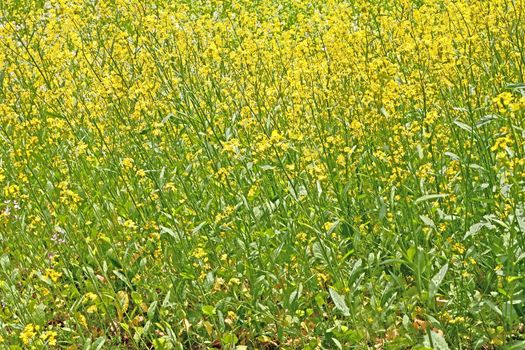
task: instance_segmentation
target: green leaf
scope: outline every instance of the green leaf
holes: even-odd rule
[[[337,293],[334,289],[330,288],[329,287],[329,292],[332,299],[334,303],[336,308],[341,311],[344,316],[350,316],[349,308],[348,307],[345,302],[344,297]]]
[[[484,125],[488,124],[494,120],[496,120],[500,118],[496,115],[492,115],[492,114],[490,115],[486,115],[481,118],[476,123],[476,128],[478,128]]]
[[[461,122],[458,120],[454,120],[454,124],[455,124],[460,127],[460,128],[469,132],[472,132],[472,128],[466,124],[462,122]]]
[[[132,291],[131,294],[132,299],[135,304],[139,306],[141,305],[143,301],[142,297],[138,292],[134,291]]]
[[[454,123],[456,125],[462,129],[468,131],[468,132],[472,132],[474,130],[470,126],[464,123],[457,120],[455,120]]]
[[[326,298],[324,294],[320,293],[314,297],[314,301],[315,300],[317,306],[320,308],[324,306],[325,304],[325,298]]]
[[[235,345],[238,341],[238,340],[237,336],[233,333],[226,333],[222,338],[222,342],[226,345]]]
[[[157,301],[153,301],[148,309],[147,313],[148,317],[150,320],[153,319],[154,316],[157,308],[158,303]]]
[[[523,89],[525,88],[525,84],[523,83],[509,83],[511,84],[507,84],[507,88],[512,89]]]
[[[341,343],[335,338],[331,338],[332,341],[334,342],[338,349],[342,350],[343,348]]]
[[[417,251],[417,249],[416,248],[412,246],[413,247],[408,248],[406,253],[407,257],[407,260],[411,263],[415,262],[414,261],[414,258]]]
[[[422,215],[420,215],[421,220],[423,221],[425,225],[430,227],[436,229],[436,226],[433,220],[426,216]]]
[[[431,280],[429,286],[429,298],[433,300],[433,298],[437,292],[443,280],[445,275],[448,270],[448,264],[444,264],[438,272]]]
[[[413,202],[416,204],[422,202],[440,198],[443,198],[448,196],[448,194],[428,194],[430,195],[425,195],[421,197],[420,197]]]
[[[432,349],[439,350],[448,350],[450,349],[444,337],[440,334],[433,331],[431,331],[430,333],[431,343],[429,337],[428,333],[425,337],[424,344],[428,348]]]
[[[96,339],[94,343],[93,341],[92,347],[93,346],[95,350],[101,350],[104,345],[106,340],[105,337],[100,337]]]
[[[525,340],[521,340],[506,345],[501,349],[503,350],[520,350],[525,349]]]
[[[170,299],[171,295],[171,291],[168,291],[165,297],[161,306],[164,308],[165,308],[171,305]]]
[[[488,306],[494,311],[495,311],[501,318],[503,315],[502,311],[498,308],[498,306],[493,303],[493,302],[489,300],[485,300],[484,303]]]
[[[290,295],[289,299],[289,303],[292,304],[292,303],[300,298],[303,290],[303,286],[300,282],[296,290],[293,291]]]
[[[163,234],[163,233],[167,234],[172,237],[177,241],[179,241],[179,237],[178,236],[173,229],[166,227],[161,225],[160,228],[160,233]]]
[[[4,270],[8,268],[6,267],[9,267],[10,261],[9,256],[5,254],[0,257],[0,265]]]
[[[205,221],[203,222],[202,222],[192,230],[192,234],[194,234],[198,233],[201,229],[206,223]]]
[[[214,307],[210,305],[203,305],[201,309],[204,314],[208,316],[212,316],[215,315],[216,311],[215,307]]]
[[[117,270],[114,270],[113,273],[121,280],[131,289],[133,289],[131,284],[127,277],[124,274]]]

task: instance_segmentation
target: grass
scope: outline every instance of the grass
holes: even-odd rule
[[[0,347],[11,349],[365,349],[525,349],[525,84],[525,1],[519,0],[274,1],[8,0],[0,3]]]

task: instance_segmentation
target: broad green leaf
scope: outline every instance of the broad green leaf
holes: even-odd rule
[[[525,349],[525,340],[519,340],[514,342],[513,342],[502,347],[502,350],[521,350]]]
[[[461,128],[461,129],[465,130],[469,132],[471,132],[474,130],[470,126],[464,123],[457,120],[454,120],[454,124]]]
[[[132,291],[131,293],[131,297],[135,305],[140,306],[143,302],[142,296],[137,292],[136,291]]]
[[[113,273],[121,280],[131,289],[133,289],[131,284],[127,277],[124,274],[117,270],[114,270]]]
[[[444,337],[440,334],[436,332],[432,331],[430,333],[430,340],[428,334],[425,336],[424,345],[429,348],[431,349],[438,350],[448,350],[450,349]]]
[[[430,227],[436,229],[436,226],[433,220],[426,216],[422,215],[420,215],[421,220],[423,221],[425,225]]]
[[[212,316],[215,315],[216,311],[215,307],[214,307],[210,305],[203,305],[201,309],[204,314],[208,316]]]
[[[448,271],[448,264],[444,264],[438,272],[431,280],[429,286],[429,298],[432,299],[438,291],[441,284],[447,271]]]
[[[341,311],[344,316],[350,316],[350,314],[348,306],[347,306],[343,296],[337,293],[334,289],[330,288],[329,287],[329,292],[332,299],[334,303],[336,308]]]
[[[106,341],[105,337],[99,337],[93,342],[92,347],[94,347],[95,350],[99,350],[102,349]]]
[[[443,198],[448,196],[448,194],[428,194],[430,195],[425,195],[420,197],[413,202],[416,204],[422,202],[436,199]]]
[[[489,300],[485,300],[482,302],[491,308],[495,313],[501,317],[503,316],[502,310],[498,308],[496,304]]]
[[[153,319],[154,316],[157,308],[158,303],[157,301],[153,301],[150,305],[147,312],[148,317],[150,320]]]
[[[177,235],[173,229],[164,226],[160,226],[160,230],[161,234],[164,233],[165,233],[172,237],[178,241],[179,239],[178,235]]]

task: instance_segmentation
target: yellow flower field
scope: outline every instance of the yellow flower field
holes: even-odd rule
[[[0,2],[0,348],[11,349],[435,349],[525,349],[525,0],[355,0],[351,1],[257,0],[5,0]]]

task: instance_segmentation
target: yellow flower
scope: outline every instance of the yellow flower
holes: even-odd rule
[[[234,285],[232,284],[239,285],[241,283],[240,279],[233,277],[235,278],[231,278],[228,283],[230,285]]]
[[[343,166],[347,165],[346,164],[346,157],[344,155],[340,154],[337,157],[336,161],[338,165]]]
[[[78,320],[79,323],[83,326],[87,328],[87,320],[85,316],[79,313],[77,316]]]
[[[129,169],[133,168],[133,166],[134,162],[132,158],[127,158],[129,157],[122,159],[122,164],[125,169]]]
[[[14,198],[19,194],[20,190],[19,186],[15,184],[11,184],[13,185],[6,185],[4,188],[4,193],[5,197],[10,198]]]
[[[57,270],[51,269],[46,269],[45,272],[45,277],[49,278],[52,281],[56,283],[62,275],[62,273],[55,271]]]
[[[98,297],[95,293],[89,292],[85,294],[84,297],[85,302],[88,301],[95,301],[99,298]]]
[[[513,95],[509,92],[507,91],[500,94],[496,97],[493,99],[493,103],[495,103],[498,108],[499,108],[500,112],[504,112],[506,108],[510,105],[513,99]]]
[[[25,345],[28,345],[33,339],[36,335],[40,327],[35,325],[31,323],[30,323],[25,326],[19,337]]]
[[[137,225],[133,220],[129,219],[125,221],[124,220],[123,226],[126,228],[133,230],[137,229],[138,226]]]
[[[306,241],[307,239],[307,234],[303,232],[299,232],[296,236],[296,239],[298,243],[301,243]]]
[[[47,331],[43,333],[42,333],[40,337],[40,339],[52,346],[56,345],[57,341],[56,340],[57,334],[58,336],[57,332],[53,331]]]
[[[92,314],[97,312],[98,309],[96,305],[92,305],[88,307],[86,311],[88,314]]]
[[[330,231],[335,225],[335,223],[333,222],[326,222],[323,227],[324,227],[325,231]]]
[[[174,183],[173,182],[169,182],[164,185],[164,190],[170,192],[172,192],[176,190],[176,187]]]
[[[465,251],[465,247],[460,243],[455,243],[453,246],[453,250],[459,254],[463,254]]]
[[[205,250],[201,247],[198,248],[196,248],[191,255],[198,259],[200,259],[207,256],[207,254]]]

